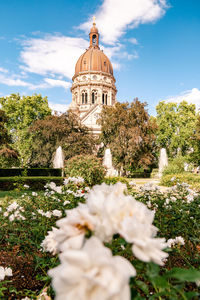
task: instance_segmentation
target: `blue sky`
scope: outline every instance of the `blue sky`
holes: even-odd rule
[[[200,108],[200,0],[194,0],[89,0],[85,1],[51,0],[0,0],[0,97],[14,93],[19,93],[23,95],[30,95],[34,93],[40,93],[44,96],[48,96],[50,106],[58,110],[65,110],[71,101],[70,87],[76,61],[89,45],[88,35],[92,22],[92,15],[96,16],[96,22],[100,32],[100,44],[113,63],[115,79],[118,91],[117,98],[120,102],[131,101],[136,97],[148,103],[149,114],[155,114],[155,106],[160,100],[173,101],[179,102],[184,99],[195,104]]]

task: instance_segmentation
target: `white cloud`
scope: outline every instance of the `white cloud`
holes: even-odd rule
[[[17,86],[30,87],[30,83],[24,81],[20,79],[16,79],[9,76],[6,76],[2,74],[0,74],[0,83],[3,84],[10,86]]]
[[[69,105],[61,104],[57,104],[50,102],[49,103],[49,107],[55,112],[63,113],[67,111],[69,107]]]
[[[52,74],[62,75],[71,79],[74,74],[75,66],[76,61],[88,46],[89,42],[81,38],[74,38],[63,36],[46,36],[44,39],[40,38],[33,38],[25,42],[23,51],[21,53],[21,59],[24,64],[23,69],[27,71],[43,75]]]
[[[164,15],[167,8],[166,0],[108,0],[104,0],[102,5],[100,7],[95,13],[96,17],[96,22],[101,34],[103,42],[107,44],[113,44],[125,33],[128,28],[134,28],[141,24],[152,22],[157,20]],[[88,32],[91,26],[91,17],[88,21],[80,25],[79,28],[84,30]]]
[[[0,73],[8,73],[8,70],[4,68],[0,67]]]
[[[200,90],[197,88],[193,88],[193,89],[185,91],[178,95],[172,96],[171,96],[163,101],[170,102],[174,102],[179,103],[183,101],[184,100],[188,102],[196,105],[197,110],[200,109]]]
[[[131,38],[127,40],[129,41],[129,42],[135,45],[138,45],[138,42],[136,38]]]
[[[44,80],[47,84],[48,87],[63,87],[64,89],[68,89],[71,85],[71,83],[69,82],[67,82],[63,80],[57,80],[49,78],[45,78]]]

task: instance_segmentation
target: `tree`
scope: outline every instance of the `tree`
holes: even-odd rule
[[[183,101],[179,104],[175,103],[166,103],[163,101],[158,104],[156,108],[157,112],[157,125],[158,123],[157,141],[160,147],[163,147],[167,149],[169,155],[172,157],[177,154],[185,155],[191,149],[192,145],[192,141],[191,136],[193,135],[197,118],[194,104],[189,104],[185,101]]]
[[[104,143],[105,147],[110,147],[112,153],[114,165],[119,170],[126,170],[130,168],[135,169],[141,168],[146,169],[154,162],[155,142],[155,134],[157,127],[155,120],[150,120],[148,113],[145,109],[146,103],[142,103],[136,98],[130,105],[127,103],[116,103],[114,107],[104,106],[98,122],[102,127],[102,131],[99,139]]]
[[[193,162],[195,166],[200,165],[200,114],[197,115],[197,120],[196,127],[194,133],[191,138],[193,143],[192,146],[192,151],[190,151],[189,158],[189,160]]]
[[[29,127],[33,124],[34,121],[43,119],[47,116],[51,114],[51,110],[48,105],[47,97],[42,98],[42,96],[36,94],[32,96],[22,96],[22,97],[18,94],[12,94],[12,95],[5,97],[0,98],[0,103],[3,109],[8,117],[8,121],[6,122],[6,126],[14,144],[13,148],[14,147],[18,152],[23,162],[23,165],[26,165],[28,162],[31,154],[32,138],[29,131]]]
[[[11,139],[6,128],[5,129],[5,125],[8,120],[8,119],[4,111],[2,110],[0,110],[0,166],[3,167],[9,167],[11,162],[16,163],[16,160],[18,156],[18,153],[14,150],[12,148],[9,144],[11,143]]]
[[[4,111],[2,110],[0,110],[0,149],[1,147],[1,146],[10,142],[10,139],[8,135],[7,129],[5,128],[5,124],[7,120],[8,120]]]
[[[48,167],[52,164],[52,159],[58,146],[62,146],[66,160],[74,156],[82,154],[92,154],[95,146],[95,141],[93,135],[90,133],[88,128],[80,124],[77,116],[70,111],[64,114],[48,116],[43,120],[38,120],[30,127],[30,131],[33,136],[32,153],[31,157],[30,164],[34,166],[42,166]]]

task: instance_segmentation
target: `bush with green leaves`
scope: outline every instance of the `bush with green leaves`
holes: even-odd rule
[[[136,276],[132,277],[129,284],[131,296],[122,300],[157,299],[199,299],[198,283],[200,279],[200,274],[198,270],[200,259],[199,247],[200,243],[199,233],[200,227],[198,220],[200,219],[200,197],[185,185],[178,184],[166,193],[161,192],[158,188],[154,189],[149,185],[144,186],[139,192],[129,191],[135,199],[145,204],[151,211],[155,211],[155,215],[153,225],[159,229],[156,236],[164,237],[168,240],[181,236],[184,240],[184,244],[176,244],[164,250],[170,254],[164,265],[160,267],[154,263],[141,261],[133,254],[132,247],[120,234],[114,234],[110,242],[105,244],[115,257],[120,256],[128,260],[137,271]],[[11,254],[16,262],[20,259],[26,263],[27,267],[21,268],[19,264],[2,266],[13,268],[13,276],[0,281],[0,299],[20,299],[27,297],[34,300],[46,288],[45,293],[54,299],[56,295],[50,286],[51,280],[47,271],[59,265],[59,258],[57,254],[50,254],[41,244],[52,227],[59,228],[59,224],[67,225],[63,219],[57,223],[59,219],[66,216],[66,208],[68,214],[81,203],[86,203],[90,190],[84,181],[80,180],[76,183],[74,179],[68,179],[65,186],[57,187],[54,183],[50,183],[46,188],[45,192],[32,192],[27,190],[11,198],[8,193],[6,197],[0,198],[0,247],[5,251],[0,253],[5,259],[1,261],[6,263],[7,254]],[[75,224],[75,229],[83,231],[89,225],[79,218]],[[24,275],[31,276],[29,282],[16,286],[16,278],[23,278]],[[105,198],[110,187],[103,187]],[[92,231],[87,231],[86,240],[90,239]],[[115,178],[106,183],[113,183],[118,180]],[[62,242],[64,232],[59,235]],[[99,196],[92,203],[99,202]],[[30,288],[30,283],[34,281],[34,286]],[[54,246],[54,241],[49,245]],[[120,195],[115,193],[116,198]],[[74,274],[69,274],[70,278]],[[107,287],[107,282],[103,286]],[[112,214],[108,215],[112,218]]]
[[[163,175],[172,174],[174,174],[184,172],[184,163],[186,163],[186,158],[182,156],[178,156],[176,157],[172,160],[169,163],[167,167],[166,166],[163,172]]]
[[[198,191],[200,191],[200,174],[195,174],[187,172],[182,172],[184,173],[179,173],[163,175],[160,183],[161,185],[170,187],[175,185],[178,183],[185,183],[189,184],[191,188],[193,188]]]
[[[94,156],[90,155],[79,155],[70,159],[65,162],[65,175],[68,177],[82,177],[89,186],[93,186],[93,185],[102,183],[105,176],[105,168],[104,168],[100,159]]]

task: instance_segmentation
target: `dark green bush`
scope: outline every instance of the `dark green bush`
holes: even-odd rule
[[[66,176],[71,177],[78,177],[78,176],[82,177],[89,186],[93,186],[93,185],[102,183],[103,180],[105,176],[105,169],[102,165],[101,160],[94,156],[90,155],[80,155],[72,158],[65,162],[65,172]]]
[[[132,178],[150,178],[151,174],[150,172],[133,172],[127,177]]]
[[[0,157],[0,168],[11,168],[13,166],[18,167],[20,164],[19,160],[17,158],[13,157],[6,157],[2,155]]]
[[[3,168],[1,169],[0,170],[0,177],[5,177],[20,176],[27,177],[25,176],[35,177],[33,176],[42,177],[48,177],[46,176],[55,177],[61,177],[62,175],[62,171],[61,169],[47,168],[35,168],[31,169],[21,168]]]
[[[30,190],[44,190],[44,186],[48,183],[52,181],[56,183],[56,185],[61,185],[63,182],[63,178],[61,177],[0,177],[0,190],[7,190],[7,191],[15,189],[23,189],[23,188],[24,185],[28,185]]]

